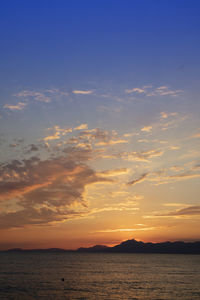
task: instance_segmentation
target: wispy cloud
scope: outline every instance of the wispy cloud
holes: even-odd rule
[[[112,169],[104,171],[98,173],[99,176],[108,177],[117,176],[127,174],[129,173],[130,169],[126,168],[120,168],[118,169]]]
[[[173,211],[172,211],[165,213],[156,214],[155,216],[160,216],[160,217],[164,216],[168,217],[172,216],[170,217],[177,216],[191,216],[200,215],[200,206],[198,205],[196,206],[192,206],[184,207],[184,208]]]
[[[95,232],[100,233],[107,233],[122,232],[128,232],[143,231],[148,231],[162,228],[164,227],[144,227],[140,228],[125,228],[109,229],[104,229],[95,231]]]
[[[186,207],[192,206],[190,204],[178,203],[164,203],[163,206],[170,207],[183,207],[181,208]]]
[[[15,96],[19,98],[24,98],[28,99],[30,97],[34,98],[34,100],[42,102],[46,102],[47,103],[51,102],[51,97],[46,94],[48,93],[42,92],[26,90],[24,90],[14,95]]]
[[[39,102],[48,103],[52,102],[52,100],[58,99],[69,95],[69,93],[56,88],[54,89],[35,90],[23,90],[18,93],[14,94],[14,96],[18,98],[22,98],[27,100],[31,100]]]
[[[144,181],[148,174],[149,173],[145,173],[143,174],[138,178],[128,182],[127,185],[133,185],[137,183],[139,183],[143,181]]]
[[[154,185],[168,184],[169,183],[179,181],[188,180],[198,178],[200,177],[200,173],[196,172],[195,172],[191,169],[192,170],[187,170],[187,171],[175,174],[170,174],[165,170],[149,173],[148,176],[147,180],[154,183]]]
[[[200,206],[191,206],[189,207],[185,208],[169,213],[172,215],[200,215]]]
[[[173,90],[169,88],[166,86],[160,86],[160,87],[153,89],[151,92],[147,93],[147,96],[171,96],[175,97],[179,95],[184,91],[180,90]]]
[[[171,113],[165,112],[161,112],[160,115],[161,120],[162,119],[166,119],[170,117],[174,117],[178,115],[179,114],[175,112]]]
[[[199,131],[192,135],[191,138],[200,138],[200,128]]]
[[[88,215],[95,215],[100,213],[113,212],[128,212],[132,214],[134,214],[140,209],[137,206],[137,202],[133,201],[129,200],[131,201],[125,201],[117,203],[116,203],[113,205],[108,205],[108,204],[103,207],[100,207],[91,209]]]
[[[121,144],[128,143],[128,140],[123,139],[119,138],[120,139],[114,138],[116,139],[112,139],[105,141],[100,141],[94,144],[97,146],[101,146],[112,145]]]
[[[49,141],[53,140],[60,139],[61,135],[60,137],[60,132],[56,131],[53,135],[49,135],[44,138],[43,140],[45,141]]]
[[[127,183],[129,185],[133,185],[137,183],[139,183],[145,180],[151,183],[156,186],[164,184],[173,183],[174,183],[178,181],[190,180],[191,179],[200,178],[199,168],[196,168],[193,166],[189,169],[184,170],[184,167],[172,168],[174,167],[167,169],[162,169],[158,171],[145,173],[140,176],[137,178]]]
[[[83,130],[88,129],[88,124],[84,123],[82,124],[81,124],[78,126],[73,129],[75,130]]]
[[[60,139],[60,138],[68,133],[72,132],[72,128],[63,128],[65,129],[58,127],[60,126],[56,125],[52,128],[49,128],[47,129],[55,132],[51,135],[49,135],[43,138],[45,139],[42,140],[47,141],[48,141]]]
[[[144,86],[140,88],[136,87],[137,88],[127,89],[126,88],[125,93],[130,94],[134,93],[139,94],[141,94],[147,96],[170,96],[175,97],[180,95],[180,93],[184,92],[181,90],[175,90],[168,88],[170,87],[164,86],[154,87],[150,85],[148,86]]]
[[[147,91],[143,88],[135,88],[131,89],[127,89],[124,91],[128,94],[133,93],[137,93],[141,94],[146,92]]]
[[[123,138],[116,133],[118,132],[112,131],[101,130],[98,128],[95,128],[91,129],[87,129],[80,132],[76,138],[72,138],[69,143],[76,144],[83,144],[83,143],[92,145],[98,147],[105,146],[109,146],[128,143],[128,140]],[[79,130],[87,125],[83,124],[73,129],[75,130]]]
[[[22,110],[26,107],[27,103],[23,102],[19,102],[19,103],[15,105],[11,104],[6,104],[5,103],[4,108],[14,111],[18,111]]]
[[[156,149],[151,149],[153,150],[141,151],[125,152],[120,154],[120,157],[125,160],[132,161],[139,161],[148,162],[151,158],[156,157],[162,156],[164,152],[162,151],[164,150]]]
[[[72,93],[74,94],[87,95],[91,94],[94,92],[91,90],[73,90]]]
[[[152,130],[152,126],[146,126],[142,128],[141,131],[146,132],[151,132]]]

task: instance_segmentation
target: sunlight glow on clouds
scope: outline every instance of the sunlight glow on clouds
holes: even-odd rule
[[[72,128],[68,128],[64,129],[59,127],[60,126],[55,125],[57,126],[55,126],[52,128],[48,128],[48,130],[54,131],[54,134],[52,135],[46,136],[44,139],[44,141],[46,141],[60,139],[60,138],[68,133],[72,132]]]
[[[142,128],[141,131],[146,132],[151,132],[152,128],[152,126],[146,126]]]
[[[174,211],[163,212],[163,210],[149,214],[143,214],[140,205],[144,206],[148,198],[147,194],[143,195],[143,186],[148,191],[154,186],[159,187],[167,184],[198,179],[200,175],[197,160],[189,165],[182,162],[186,154],[177,156],[176,151],[182,151],[183,143],[180,139],[177,146],[171,139],[171,129],[175,128],[179,130],[184,122],[189,121],[186,117],[175,112],[169,112],[165,110],[160,112],[148,126],[143,124],[125,131],[110,130],[89,127],[88,122],[79,122],[78,126],[65,126],[55,125],[44,129],[50,133],[36,142],[22,143],[17,139],[9,142],[9,150],[20,149],[22,158],[6,161],[1,165],[0,190],[1,209],[0,214],[0,228],[4,230],[9,229],[44,225],[59,226],[68,222],[90,222],[101,216],[106,219],[109,213],[113,217],[117,214],[127,215],[127,221],[130,215],[134,215],[140,225],[142,217],[151,220],[158,218],[182,220],[189,220],[199,214],[197,205],[184,206],[182,202],[176,204],[165,202],[164,206],[179,207]],[[97,226],[94,232],[99,233],[116,233],[155,231],[164,230],[165,226],[156,226],[152,223],[147,226],[120,228],[116,227],[112,229],[102,229]],[[23,91],[18,97],[30,97],[50,105],[52,97],[55,93],[62,95],[58,89],[52,90],[48,89],[48,96],[44,93]],[[4,108],[12,110],[23,110],[27,103],[19,102],[18,105],[4,105]],[[156,95],[169,91],[165,86],[156,89]],[[153,87],[146,86],[143,93],[139,88],[131,92],[142,94]],[[158,138],[164,129],[168,129],[164,140]],[[78,94],[90,95],[90,91],[77,91]],[[174,163],[170,165],[167,160],[167,156]],[[96,168],[101,160],[100,169]],[[193,138],[193,143],[199,140]],[[132,190],[136,191],[132,195]]]
[[[84,95],[88,95],[93,93],[93,91],[87,90],[73,90],[72,93],[77,94]]]
[[[96,231],[97,232],[109,233],[112,232],[127,232],[142,231],[146,231],[158,229],[160,229],[163,227],[145,227],[141,228],[126,228],[112,229],[108,229]]]
[[[88,129],[88,124],[84,123],[86,124],[82,124],[74,128],[74,130],[83,130]]]
[[[19,103],[15,105],[7,104],[4,105],[4,108],[14,111],[16,111],[23,110],[26,106],[27,104],[23,102],[19,102]]]

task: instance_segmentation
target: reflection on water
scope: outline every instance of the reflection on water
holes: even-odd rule
[[[196,255],[134,254],[89,253],[0,253],[0,299],[5,300],[9,299],[18,300],[41,299],[71,299],[147,299],[152,300],[157,299],[167,299],[171,300],[176,299],[189,300],[200,299],[200,275],[199,271],[200,263],[200,256]]]

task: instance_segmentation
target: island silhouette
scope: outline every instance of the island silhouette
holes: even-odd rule
[[[68,250],[59,248],[37,249],[26,249],[16,248],[5,250],[3,251],[10,252],[67,252],[91,253],[148,253],[181,254],[200,254],[200,241],[190,242],[179,241],[171,242],[170,241],[157,243],[147,242],[147,243],[133,239],[127,240],[117,245],[110,247],[103,245],[97,245],[90,247],[81,247],[75,250]]]

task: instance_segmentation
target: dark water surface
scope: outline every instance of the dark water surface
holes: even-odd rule
[[[85,253],[0,253],[0,300],[14,299],[18,300],[41,299],[104,299],[147,299],[152,300],[157,299],[164,299],[175,300],[173,299],[191,300],[200,299],[200,255],[137,254]],[[65,279],[63,282],[61,278]]]

